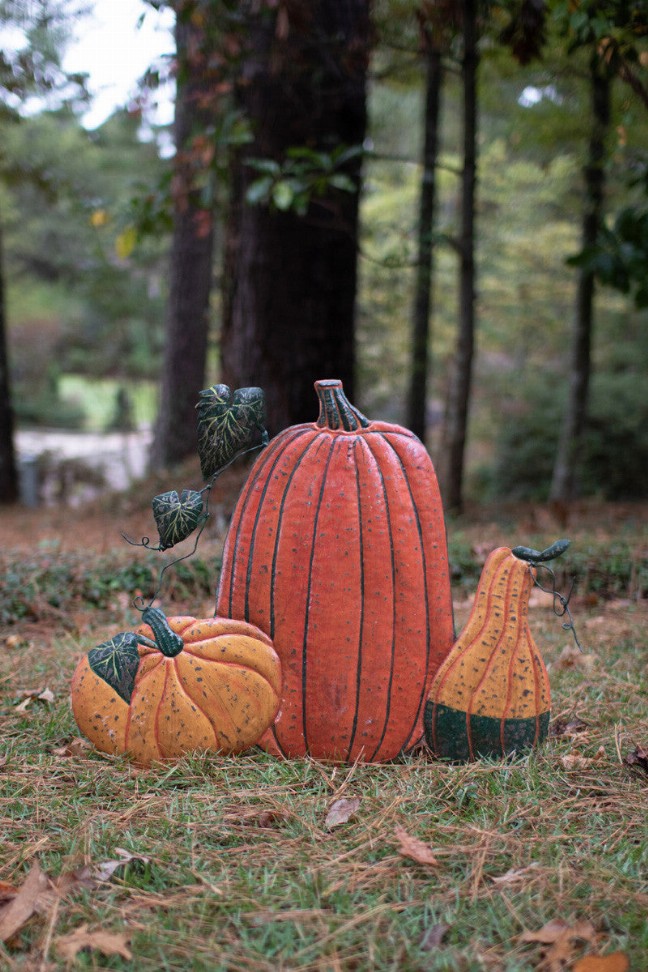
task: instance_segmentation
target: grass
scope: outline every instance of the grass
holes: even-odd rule
[[[127,935],[133,959],[80,950],[73,966],[80,969],[195,970],[323,970],[420,970],[424,972],[520,972],[541,968],[541,945],[520,942],[521,933],[555,919],[592,921],[598,942],[577,946],[564,969],[586,950],[626,952],[633,970],[643,970],[648,949],[648,776],[623,760],[635,746],[648,744],[646,700],[646,600],[617,597],[606,602],[585,592],[573,609],[587,654],[573,663],[562,654],[570,639],[545,602],[532,607],[532,629],[550,667],[555,729],[577,717],[587,725],[552,736],[544,746],[519,760],[451,766],[419,753],[388,765],[345,767],[306,761],[281,762],[260,751],[230,758],[201,754],[146,771],[81,746],[68,703],[68,684],[78,657],[110,631],[131,626],[127,604],[113,605],[108,616],[95,607],[67,627],[48,616],[30,627],[12,626],[13,639],[0,645],[0,834],[0,879],[19,887],[36,859],[51,879],[120,858],[120,849],[134,855],[109,880],[91,885],[75,879],[69,892],[29,921],[18,936],[0,951],[0,969],[66,969],[56,943],[82,925]],[[431,847],[438,864],[425,866],[399,854],[398,826]],[[360,799],[357,815],[329,832],[324,823],[329,806],[341,796]],[[32,701],[21,711],[22,692],[50,688],[54,702]],[[448,926],[440,944],[425,948],[425,934],[436,925]],[[459,628],[466,619],[465,587],[457,595]],[[99,576],[98,561],[88,562],[90,575]]]
[[[58,392],[63,399],[69,399],[80,403],[86,416],[85,431],[103,431],[109,428],[115,416],[116,396],[120,387],[126,387],[131,401],[132,417],[136,426],[150,425],[154,419],[157,407],[157,388],[155,382],[143,379],[124,381],[108,378],[90,380],[80,374],[65,374],[59,379]]]

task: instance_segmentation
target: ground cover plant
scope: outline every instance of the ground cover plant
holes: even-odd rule
[[[497,543],[545,545],[563,531],[572,536],[573,545],[561,569],[579,578],[572,604],[583,654],[551,612],[551,597],[533,592],[530,626],[548,664],[554,702],[548,744],[521,759],[455,765],[433,760],[422,749],[391,764],[348,767],[308,760],[280,761],[256,749],[241,757],[199,755],[143,771],[122,758],[102,756],[78,736],[69,705],[69,681],[79,657],[113,631],[130,627],[136,618],[129,599],[141,587],[147,552],[59,549],[45,530],[48,546],[2,552],[2,568],[20,575],[11,598],[3,597],[4,618],[0,646],[0,968],[34,969],[411,970],[642,970],[648,950],[648,716],[646,708],[646,557],[645,510],[599,508],[559,530],[548,511],[537,507],[465,518],[449,526],[457,629],[465,624],[480,563]],[[206,538],[197,572],[169,588],[166,606],[204,615],[212,605],[218,540]],[[22,614],[14,591],[31,581],[34,592]],[[111,588],[115,577],[130,590]]]

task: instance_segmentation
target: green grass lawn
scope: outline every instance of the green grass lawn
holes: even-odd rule
[[[543,598],[531,610],[531,627],[548,663],[553,695],[553,735],[542,748],[516,761],[446,765],[420,752],[389,765],[337,766],[307,761],[281,762],[258,750],[235,758],[201,754],[143,772],[122,759],[103,756],[81,743],[69,708],[69,682],[79,656],[109,634],[131,626],[132,611],[114,604],[111,614],[78,610],[64,601],[40,625],[8,627],[9,641],[0,641],[0,897],[21,886],[37,863],[48,878],[36,911],[0,951],[1,970],[67,969],[86,925],[93,948],[77,951],[73,968],[157,970],[402,970],[515,972],[572,969],[583,954],[626,953],[632,970],[645,970],[648,945],[648,774],[623,760],[638,746],[648,747],[646,676],[648,609],[645,599],[602,600],[584,592],[574,608],[585,657],[564,650],[574,644]],[[523,936],[559,919],[575,932],[555,945],[523,941]],[[326,828],[327,811],[342,796],[360,801],[353,817],[333,829]],[[422,863],[403,855],[401,829],[428,847],[435,863]],[[464,589],[456,593],[458,626],[463,625],[468,607]],[[54,696],[26,701],[24,693],[46,690]]]

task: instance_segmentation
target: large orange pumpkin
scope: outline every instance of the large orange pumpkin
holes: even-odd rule
[[[411,432],[390,423],[370,421],[349,403],[338,380],[316,382],[321,411],[317,422],[291,427],[278,435],[256,461],[235,509],[225,545],[218,595],[218,613],[246,620],[268,633],[282,662],[282,699],[279,717],[262,744],[285,755],[351,760],[380,761],[392,758],[422,738],[422,710],[433,678],[454,640],[449,570],[442,506],[434,469],[424,446]]]
[[[141,765],[199,750],[214,750],[235,754],[256,743],[272,722],[278,709],[281,684],[280,663],[269,638],[249,623],[221,618],[196,619],[185,616],[166,618],[160,610],[148,607],[142,616],[146,622],[133,633],[125,633],[91,651],[80,660],[72,680],[72,708],[79,728],[99,750],[111,753],[128,753]]]

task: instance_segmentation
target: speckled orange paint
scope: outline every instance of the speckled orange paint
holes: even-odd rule
[[[528,604],[535,573],[528,563],[515,557],[509,548],[501,547],[491,553],[484,567],[472,611],[465,628],[437,673],[429,695],[431,737],[428,741],[433,749],[440,749],[441,742],[434,737],[438,729],[434,715],[434,706],[443,706],[466,715],[466,730],[469,749],[473,756],[475,724],[471,727],[471,716],[500,720],[503,747],[506,722],[512,720],[531,720],[536,722],[550,711],[550,689],[546,668],[530,630],[528,620]]]
[[[184,648],[177,656],[167,657],[156,648],[141,644],[138,649],[141,659],[129,705],[90,669],[86,656],[79,663],[72,682],[72,704],[75,717],[80,729],[99,750],[112,753],[128,752],[138,764],[146,766],[157,760],[176,757],[195,750],[217,750],[227,753],[240,752],[257,742],[274,720],[279,706],[281,686],[281,666],[270,639],[255,627],[244,622],[220,618],[199,620],[184,616],[166,619],[171,629],[182,637]],[[135,633],[151,639],[155,636],[148,625],[141,625]]]
[[[377,761],[391,759],[422,737],[422,712],[432,679],[453,644],[454,636],[449,570],[442,504],[433,465],[422,443],[410,432],[398,426],[366,419],[345,398],[340,381],[316,382],[320,403],[319,421],[292,427],[279,434],[259,457],[238,500],[225,546],[217,604],[219,613],[249,621],[269,634],[282,661],[283,683],[280,714],[263,744],[269,749],[295,758],[308,754],[322,759]]]

